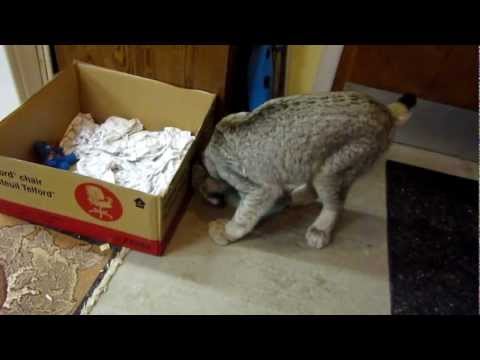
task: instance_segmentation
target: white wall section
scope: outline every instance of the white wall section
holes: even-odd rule
[[[21,103],[21,99],[16,85],[14,73],[7,54],[6,46],[0,44],[0,121],[19,106]]]

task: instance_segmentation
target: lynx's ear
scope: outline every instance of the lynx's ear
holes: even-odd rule
[[[229,185],[223,181],[209,177],[205,180],[204,184],[209,195],[210,194],[223,194],[229,190]]]
[[[195,191],[199,191],[202,185],[208,177],[208,174],[205,168],[198,162],[197,162],[193,165],[192,170],[192,184],[193,188]]]
[[[199,192],[204,199],[208,201],[212,205],[220,207],[226,206],[225,205],[224,193],[229,189],[229,185],[222,181],[210,177],[205,167],[202,166],[201,163],[198,162],[193,165],[192,170],[192,185],[195,191]]]
[[[200,192],[205,199],[212,205],[219,207],[225,207],[225,197],[224,195],[230,187],[222,181],[217,180],[210,177],[207,177],[203,183],[200,187]]]

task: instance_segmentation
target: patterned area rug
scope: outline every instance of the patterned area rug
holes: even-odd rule
[[[100,295],[105,290],[109,280],[126,255],[127,250],[114,247],[102,251],[101,244],[86,241],[0,214],[0,314],[21,315],[58,315],[87,314],[91,309]]]

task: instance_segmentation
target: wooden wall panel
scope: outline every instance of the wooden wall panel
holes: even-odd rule
[[[201,46],[195,45],[188,47],[186,62],[185,83],[187,88],[193,88],[213,92],[221,95],[218,100],[217,106],[219,113],[224,113],[229,100],[228,86],[230,82],[230,77],[228,71],[230,58],[229,53],[230,47],[221,45]],[[224,74],[221,76],[218,74]]]
[[[219,96],[219,116],[226,110],[224,106],[228,95],[230,56],[230,46],[224,45],[107,45],[96,46],[84,45],[56,45],[55,50],[57,60],[60,70],[76,59],[97,65],[126,72],[137,75],[158,80],[182,87],[199,89],[215,93]]]
[[[137,75],[154,79],[169,83],[177,86],[186,87],[185,74],[186,46],[170,45],[154,46],[136,45],[130,47],[133,58],[134,73]]]
[[[397,92],[415,92],[419,97],[429,100],[475,110],[478,106],[478,48],[474,46],[452,46],[448,45],[431,46],[421,45],[405,46],[393,45],[391,46],[346,46],[338,69],[334,89],[342,88],[345,81],[349,81],[376,88]]]
[[[188,69],[186,73],[186,86],[192,88],[196,88],[204,90],[210,89],[210,91],[214,89],[218,93],[225,93],[226,83],[225,78],[218,76],[218,73],[223,73],[228,68],[229,54],[229,47],[227,46],[211,45],[213,46],[188,46],[189,50],[187,54],[188,55],[187,64]],[[212,69],[209,71],[205,71],[205,69]]]
[[[75,59],[100,66],[130,73],[134,73],[134,63],[133,61],[130,47],[125,45],[97,45],[65,46],[55,46],[56,57],[60,70],[69,65]]]

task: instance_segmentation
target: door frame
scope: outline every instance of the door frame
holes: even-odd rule
[[[340,64],[342,55],[344,50],[345,45],[324,45],[324,51],[321,59],[321,63],[318,66],[316,74],[311,91],[314,93],[331,91],[334,86],[334,82],[339,64]],[[286,64],[290,63],[291,54],[288,50],[288,45],[286,48],[285,71],[284,78],[289,79],[288,68]],[[283,93],[287,94],[287,81],[284,81],[283,88]]]
[[[343,47],[343,51],[339,60],[336,70],[332,87],[332,91],[342,91],[347,80],[350,76],[353,69],[354,61],[358,49],[358,45],[347,45]]]
[[[5,46],[9,62],[11,66],[17,89],[21,102],[23,102],[35,93],[49,81],[54,77],[53,71],[52,60],[50,56],[50,49],[49,45],[7,45]]]
[[[312,90],[314,93],[319,92],[326,92],[330,91],[335,90],[335,81],[338,70],[341,64],[341,60],[344,56],[345,48],[350,46],[340,45],[326,45],[325,48],[321,63],[320,63]]]

